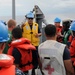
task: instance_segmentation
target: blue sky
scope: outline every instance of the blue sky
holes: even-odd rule
[[[26,14],[34,8],[34,5],[38,5],[41,9],[45,15],[47,19],[53,18],[57,16],[58,17],[62,18],[62,19],[66,18],[70,18],[75,19],[74,15],[75,17],[75,0],[15,0],[16,2],[16,15],[18,16],[25,15]],[[12,14],[12,8],[11,10],[12,6],[12,0],[0,0],[0,16],[11,16]]]

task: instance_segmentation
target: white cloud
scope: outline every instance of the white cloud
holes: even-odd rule
[[[62,13],[63,16],[68,13],[69,14],[74,14],[75,12],[74,8],[75,10],[75,0],[15,0],[16,6],[16,15],[24,15],[33,9],[34,5],[38,5],[45,15],[49,15],[53,14],[62,17],[60,16]],[[12,0],[0,0],[0,10],[3,10],[1,11],[0,11],[0,15],[11,15],[11,12],[12,8],[11,10],[12,4]]]
[[[16,4],[16,7],[22,7],[22,4],[18,4],[20,3]]]
[[[0,7],[2,6],[6,7],[4,6],[11,6],[12,0],[0,0]]]

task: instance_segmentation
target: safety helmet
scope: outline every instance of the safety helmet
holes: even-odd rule
[[[0,22],[5,23],[3,24],[7,25],[5,21],[1,20],[0,21]]]
[[[72,21],[75,22],[75,20]]]
[[[70,26],[72,22],[72,20],[66,20],[62,22],[62,25],[68,29]]]
[[[57,17],[54,19],[54,22],[60,23],[61,21],[61,19]]]
[[[0,42],[5,42],[9,40],[8,34],[8,30],[4,23],[0,21]]]
[[[34,14],[30,11],[26,16],[28,18],[34,18]]]
[[[75,31],[75,22],[72,22],[70,28],[69,29],[73,31]]]

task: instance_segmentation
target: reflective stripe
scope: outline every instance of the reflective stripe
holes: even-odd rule
[[[26,29],[29,30],[29,28],[30,27],[26,26]]]
[[[3,60],[10,60],[11,58],[4,54],[0,54],[0,61]]]

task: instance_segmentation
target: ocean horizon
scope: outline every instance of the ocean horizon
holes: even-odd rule
[[[59,17],[62,21],[65,20],[69,19],[74,20],[75,20],[75,18],[74,14],[69,15],[71,14],[51,14],[49,15],[45,15],[45,20],[46,18],[47,23],[52,24],[54,24],[54,22],[53,22],[55,17]],[[21,16],[16,16],[15,19],[17,23],[17,25],[21,24],[23,21],[24,23],[25,17],[24,15],[19,15]],[[7,24],[8,20],[12,19],[12,16],[0,16],[0,20],[2,20],[6,22]]]

